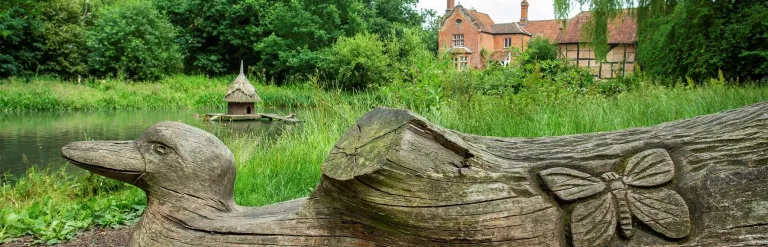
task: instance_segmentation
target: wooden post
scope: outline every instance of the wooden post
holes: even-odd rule
[[[627,46],[623,44],[624,48],[623,62],[622,67],[622,76],[624,76],[626,75],[626,71],[627,53]]]
[[[322,166],[323,174],[319,184],[309,197],[257,208],[236,206],[233,199],[235,171],[234,158],[225,145],[211,134],[181,123],[164,122],[152,127],[139,140],[124,142],[73,142],[62,149],[62,155],[73,163],[102,175],[138,186],[147,193],[148,205],[133,235],[132,246],[469,246],[768,246],[768,102],[735,110],[649,127],[610,132],[543,138],[506,138],[477,136],[442,128],[408,111],[382,108],[376,109],[359,119],[337,142]]]
[[[580,67],[580,43],[577,43],[577,50],[576,63],[577,67]]]

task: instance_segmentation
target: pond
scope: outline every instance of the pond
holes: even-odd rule
[[[221,138],[226,135],[239,132],[259,132],[264,135],[273,136],[278,136],[285,124],[278,122],[203,122],[198,114],[209,112],[224,112],[224,110],[208,110],[153,110],[76,112],[56,113],[48,112],[30,113],[0,114],[0,175],[7,174],[15,176],[24,174],[30,167],[49,168],[55,170],[65,166],[68,172],[76,173],[83,171],[78,168],[70,165],[61,157],[60,148],[70,142],[92,140],[132,140],[141,136],[144,131],[154,124],[164,121],[173,121],[185,123],[206,130]],[[285,109],[261,109],[260,112],[286,114]]]

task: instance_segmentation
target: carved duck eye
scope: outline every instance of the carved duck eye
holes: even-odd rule
[[[165,155],[169,153],[170,152],[170,148],[162,144],[153,144],[152,149],[155,154],[160,155]]]

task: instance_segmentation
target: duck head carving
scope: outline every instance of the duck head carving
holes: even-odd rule
[[[107,177],[132,184],[144,190],[150,198],[155,197],[173,200],[182,200],[187,197],[209,201],[215,204],[226,206],[232,204],[235,173],[234,159],[230,150],[217,138],[211,134],[191,126],[174,122],[163,122],[153,126],[146,131],[143,136],[134,141],[91,141],[71,143],[62,148],[62,156],[75,165]]]

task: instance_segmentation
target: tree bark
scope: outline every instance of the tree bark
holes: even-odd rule
[[[323,165],[322,180],[310,197],[259,208],[245,208],[225,204],[220,207],[184,207],[150,194],[147,210],[134,235],[133,246],[203,245],[352,246],[727,246],[768,245],[768,102],[739,109],[651,127],[610,132],[543,138],[503,138],[472,135],[442,128],[408,111],[382,108],[373,110],[357,121],[338,142]]]

